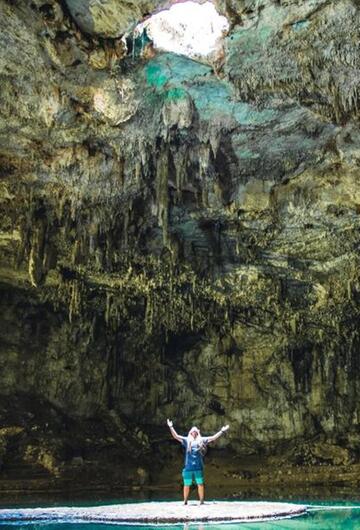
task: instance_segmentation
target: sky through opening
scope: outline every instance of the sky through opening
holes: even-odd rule
[[[219,15],[211,1],[200,4],[190,1],[175,4],[169,9],[160,12],[153,15],[137,26],[136,31],[140,33],[145,28],[149,36],[153,42],[155,48],[171,52],[188,56],[192,58],[205,58],[209,59],[221,50],[223,45],[222,41],[229,28],[229,24],[226,17]]]

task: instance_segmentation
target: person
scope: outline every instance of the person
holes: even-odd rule
[[[204,456],[208,444],[216,440],[229,429],[229,425],[224,426],[214,435],[206,437],[201,436],[200,430],[195,426],[191,427],[187,436],[182,436],[177,433],[173,426],[173,422],[169,419],[167,419],[167,424],[173,437],[182,444],[185,450],[184,467],[182,472],[183,482],[183,494],[184,504],[187,505],[191,485],[194,479],[197,486],[200,504],[204,504],[205,490],[204,486],[203,463],[203,454]]]

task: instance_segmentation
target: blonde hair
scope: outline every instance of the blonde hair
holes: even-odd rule
[[[191,448],[192,444],[195,440],[191,433],[195,431],[198,434],[196,438],[196,441],[199,446],[199,448],[200,452],[204,445],[204,442],[199,429],[195,426],[193,426],[189,431],[187,437],[187,451],[191,453]]]

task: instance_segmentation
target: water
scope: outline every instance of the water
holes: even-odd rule
[[[290,519],[275,520],[266,522],[215,524],[205,524],[201,523],[170,525],[125,525],[90,523],[49,523],[43,522],[39,523],[23,522],[25,523],[0,524],[0,530],[360,530],[360,502],[338,501],[334,502],[326,502],[319,504],[305,502],[310,508],[308,514]],[[35,503],[27,502],[27,507],[35,507],[45,503]],[[95,502],[91,505],[110,504],[110,502]],[[76,505],[88,505],[92,503],[76,503]],[[62,502],[62,505],[70,505],[71,503]],[[59,505],[59,503],[52,503],[52,506]],[[122,502],[118,499],[116,503]]]

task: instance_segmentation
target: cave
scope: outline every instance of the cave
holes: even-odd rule
[[[36,0],[27,2],[0,0],[0,481],[5,491],[85,489],[120,488],[150,489],[162,484],[178,485],[181,454],[170,438],[165,419],[171,418],[180,432],[187,433],[191,425],[201,425],[201,432],[212,434],[228,423],[231,427],[209,453],[209,487],[223,485],[255,491],[257,483],[280,495],[292,488],[340,481],[354,487],[360,464],[359,281],[360,207],[359,166],[359,57],[357,43],[360,6],[351,0],[279,1],[268,0],[211,1]]]

